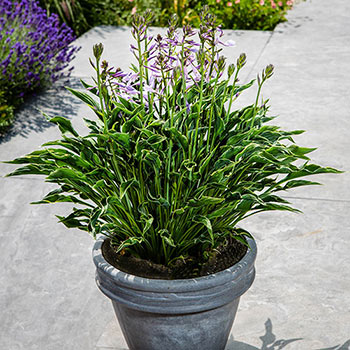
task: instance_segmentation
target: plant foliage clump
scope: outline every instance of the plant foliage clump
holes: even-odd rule
[[[8,175],[38,174],[45,175],[48,182],[56,183],[60,187],[48,194],[40,203],[71,202],[80,205],[69,215],[58,219],[67,226],[89,231],[94,237],[99,233],[108,236],[119,251],[169,266],[177,259],[186,257],[194,251],[205,257],[231,237],[243,242],[248,233],[237,226],[244,219],[257,213],[272,210],[297,211],[275,192],[315,183],[300,178],[314,174],[339,172],[335,169],[312,164],[307,156],[314,149],[297,146],[292,138],[302,130],[286,131],[267,123],[273,119],[268,113],[267,101],[260,101],[261,87],[272,76],[274,67],[269,65],[253,80],[246,84],[239,84],[238,76],[246,61],[245,53],[226,67],[226,58],[221,55],[221,46],[233,44],[223,41],[223,33],[206,7],[202,13],[202,22],[198,32],[189,26],[177,29],[173,20],[165,36],[149,37],[148,28],[151,21],[150,12],[134,18],[132,32],[135,42],[131,47],[137,62],[130,73],[111,67],[101,57],[103,50],[102,44],[95,45],[93,50],[96,62],[92,64],[97,76],[94,87],[82,82],[88,92],[69,90],[90,107],[96,115],[96,119],[85,119],[89,132],[86,136],[79,135],[68,119],[61,117],[49,118],[50,122],[57,124],[62,133],[62,139],[44,144],[44,148],[9,163],[25,165]],[[252,104],[240,109],[234,109],[234,103],[243,91],[256,84],[257,96]]]

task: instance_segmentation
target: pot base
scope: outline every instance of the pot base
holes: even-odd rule
[[[118,302],[112,301],[114,309],[123,333],[130,350],[224,350],[227,342],[228,338],[237,310],[239,302],[239,297],[230,303],[215,309],[206,311],[188,314],[157,314],[140,311],[128,308]]]

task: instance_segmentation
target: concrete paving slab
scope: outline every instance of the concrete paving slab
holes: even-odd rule
[[[318,178],[325,186],[297,190],[288,195],[296,206],[304,211],[304,215],[277,213],[266,213],[251,219],[242,225],[256,237],[258,246],[257,277],[251,289],[242,298],[236,321],[226,350],[274,350],[285,348],[289,350],[350,349],[350,314],[349,235],[350,231],[349,212],[350,206],[349,177],[348,173],[341,175],[329,175]],[[38,177],[0,178],[0,264],[3,268],[0,277],[0,308],[1,312],[0,347],[7,350],[107,350],[127,350],[114,316],[111,304],[98,290],[94,281],[94,268],[91,258],[92,239],[85,233],[58,225],[54,214],[64,214],[70,207],[66,205],[54,206],[31,206],[29,202],[39,199],[51,188]],[[278,26],[273,33],[227,31],[227,39],[234,38],[238,46],[225,52],[234,61],[241,51],[247,53],[248,63],[242,76],[244,81],[255,77],[255,72],[269,63],[276,64],[276,75],[266,86],[263,96],[271,98],[272,112],[280,115],[277,123],[289,129],[305,129],[309,132],[299,137],[301,144],[320,147],[313,157],[316,162],[349,170],[349,98],[350,24],[347,19],[350,13],[349,3],[344,0],[320,0],[300,4],[289,15],[289,23]],[[81,117],[91,115],[87,107],[83,106],[67,92],[57,87],[32,98],[18,114],[17,123],[8,136],[0,141],[0,159],[11,159],[36,149],[44,142],[57,138],[59,134],[55,127],[50,127],[36,109],[41,109],[48,113],[69,116],[78,130],[83,131],[84,127]],[[98,27],[78,39],[82,48],[75,61],[76,70],[69,84],[78,88],[79,78],[89,78],[92,72],[88,65],[92,44],[102,41],[106,47],[106,58],[125,69],[129,66],[131,54],[128,49],[130,34],[125,28]],[[0,176],[13,169],[10,165],[0,164]],[[241,101],[254,98],[248,94]]]

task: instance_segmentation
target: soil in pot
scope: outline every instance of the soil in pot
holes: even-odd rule
[[[226,269],[232,266],[242,259],[247,251],[247,246],[233,238],[229,238],[225,244],[219,246],[209,259],[205,261],[201,258],[195,256],[191,256],[185,259],[179,259],[170,267],[154,263],[148,260],[140,259],[128,254],[116,253],[116,249],[110,244],[110,240],[106,239],[102,246],[102,252],[105,260],[113,266],[122,271],[137,276],[154,279],[164,279],[168,280],[175,279],[179,279],[194,278],[209,275]]]

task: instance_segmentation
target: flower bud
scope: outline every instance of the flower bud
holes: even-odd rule
[[[99,60],[103,52],[103,50],[104,48],[102,43],[98,43],[100,44],[95,44],[93,47],[93,53],[96,59]]]
[[[170,19],[169,22],[169,27],[175,27],[176,29],[178,22],[178,18],[176,14],[173,14]]]
[[[237,60],[237,68],[240,69],[246,64],[246,54],[244,53],[242,53]]]
[[[144,14],[144,19],[147,26],[151,24],[152,23],[154,18],[153,13],[150,9],[147,9]]]
[[[180,67],[178,66],[176,66],[173,70],[173,77],[174,81],[176,81],[180,78],[182,71]]]
[[[265,79],[269,79],[273,74],[274,70],[274,66],[271,64],[269,65],[265,68]]]
[[[224,56],[220,56],[218,60],[218,70],[221,71],[223,70],[226,64],[226,57]]]
[[[230,64],[228,67],[228,75],[230,78],[233,74],[235,70],[235,66],[234,64]]]
[[[103,69],[107,69],[108,67],[108,62],[105,60],[103,60],[101,64],[101,68]]]

